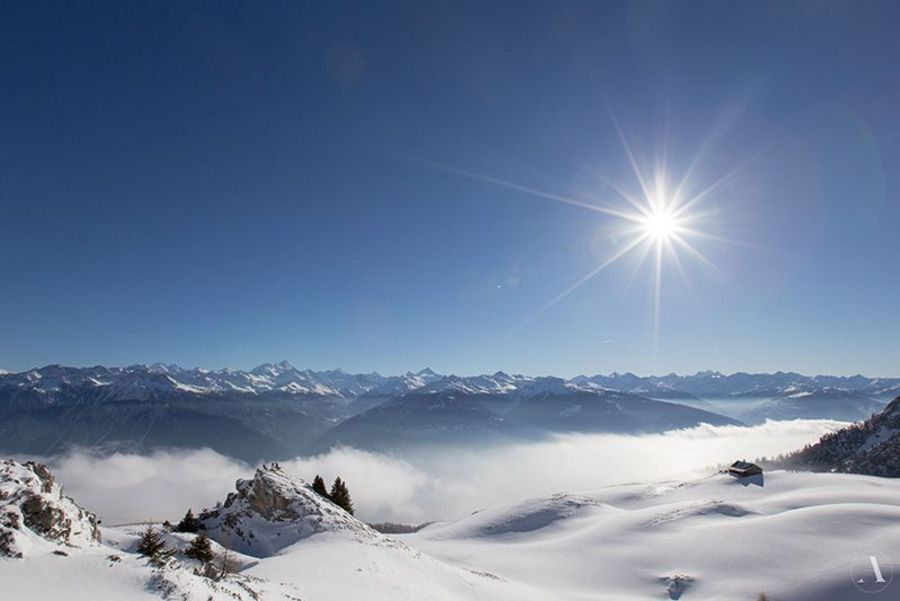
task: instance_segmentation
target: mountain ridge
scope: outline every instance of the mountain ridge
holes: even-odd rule
[[[877,396],[900,386],[900,379],[819,376],[808,377],[790,372],[763,374],[700,372],[691,376],[668,375],[646,379],[629,373],[566,378],[497,372],[473,376],[443,375],[428,368],[387,377],[376,372],[353,374],[341,369],[314,371],[283,362],[262,364],[250,370],[185,368],[161,363],[120,367],[94,366],[83,368],[52,365],[0,376],[0,440],[6,451],[39,455],[56,455],[73,446],[132,451],[179,447],[210,448],[252,463],[328,450],[323,445],[365,443],[371,448],[391,450],[390,431],[400,440],[450,443],[485,435],[492,440],[532,438],[560,432],[595,432],[646,433],[706,424],[764,423],[765,419],[818,419],[863,420],[884,406]],[[763,398],[766,403],[745,415],[736,410],[741,400]]]
[[[890,398],[900,387],[900,378],[820,375],[809,376],[793,372],[766,373],[701,371],[688,375],[639,376],[630,372],[576,376],[571,378],[560,378],[552,375],[528,376],[498,371],[494,373],[464,376],[437,373],[429,368],[402,374],[385,376],[377,372],[351,373],[339,368],[320,371],[296,368],[285,359],[278,363],[263,363],[249,370],[231,369],[182,368],[176,364],[137,364],[125,367],[109,367],[103,366],[75,367],[53,364],[17,372],[0,372],[0,387],[12,385],[31,388],[46,393],[57,391],[61,385],[86,385],[100,388],[115,385],[110,391],[116,394],[130,393],[128,386],[159,391],[182,391],[200,394],[240,393],[257,394],[277,393],[352,398],[368,394],[397,394],[443,381],[478,386],[488,382],[526,382],[544,378],[555,378],[571,383],[665,398],[769,398],[788,395],[791,391],[833,389],[857,392],[879,398]]]

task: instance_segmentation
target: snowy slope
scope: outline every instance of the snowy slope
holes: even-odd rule
[[[773,472],[753,481],[740,481],[723,474],[695,480],[614,486],[584,493],[564,493],[488,508],[457,520],[433,524],[415,534],[389,538],[374,532],[277,469],[267,468],[242,483],[210,523],[213,535],[228,542],[224,534],[240,534],[241,540],[271,541],[258,557],[237,556],[243,571],[217,582],[193,573],[196,564],[179,553],[163,568],[156,568],[132,552],[141,527],[103,528],[103,541],[65,547],[66,556],[52,553],[60,544],[37,545],[21,559],[0,559],[0,590],[12,599],[60,601],[174,599],[189,601],[265,600],[342,601],[349,598],[370,601],[424,600],[459,601],[616,601],[678,599],[687,601],[756,600],[763,591],[771,601],[844,601],[898,598],[900,576],[900,481],[858,475]],[[898,577],[881,596],[860,593],[850,578],[855,559],[875,553],[885,558],[882,570]],[[182,549],[193,535],[167,534],[170,547]],[[22,481],[3,490],[20,492],[32,486]],[[11,482],[19,478],[22,465],[16,464]],[[218,527],[230,520],[230,530]]]
[[[749,485],[722,474],[695,481],[611,487],[585,495],[563,495],[492,508],[454,522],[435,524],[402,540],[443,560],[483,571],[543,592],[543,598],[632,600],[679,598],[687,600],[754,599],[764,591],[772,601],[841,601],[866,597],[850,582],[851,567],[857,556],[878,552],[900,561],[900,481],[845,475],[774,472]],[[894,593],[900,596],[900,582],[895,582]],[[900,578],[900,563],[893,567]]]
[[[229,555],[241,571],[215,580],[199,575],[200,564],[182,554],[193,534],[165,533],[164,538],[174,555],[159,567],[134,553],[143,525],[103,528],[103,541],[68,538],[69,545],[23,526],[22,535],[34,540],[22,558],[0,559],[0,592],[4,597],[18,601],[130,601],[160,599],[187,601],[335,601],[352,598],[373,601],[395,601],[399,599],[437,599],[453,601],[472,599],[522,599],[525,589],[492,576],[441,562],[375,531],[312,492],[302,480],[292,479],[271,466],[259,470],[253,479],[238,482],[238,489],[216,514],[203,516],[211,528],[210,534],[229,544]],[[26,500],[31,492],[57,502],[59,487],[42,492],[46,478],[36,478],[34,468],[8,461],[8,478],[3,479],[5,507],[16,507],[14,500]],[[233,546],[245,546],[258,553],[260,540],[267,540],[264,551],[273,555],[259,559],[234,552]],[[69,500],[65,500],[65,517],[90,515]],[[225,548],[213,543],[215,554],[221,555]]]

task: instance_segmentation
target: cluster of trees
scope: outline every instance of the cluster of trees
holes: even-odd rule
[[[231,557],[227,548],[218,556],[214,551],[210,540],[204,531],[196,535],[182,552],[186,556],[201,562],[201,570],[197,573],[217,580],[229,573],[237,572],[239,565]],[[169,549],[160,531],[155,529],[151,524],[143,533],[137,547],[137,552],[141,555],[147,557],[154,565],[163,566],[175,553],[175,549]]]
[[[167,545],[160,532],[151,525],[143,532],[136,550],[141,555],[147,557],[153,562],[159,564],[163,563],[174,554],[174,550],[168,549]],[[213,561],[214,555],[210,541],[206,533],[202,532],[192,540],[184,551],[184,555],[198,560],[205,564]]]
[[[166,529],[177,532],[197,534],[182,551],[183,555],[201,562],[201,568],[197,573],[212,579],[218,580],[227,574],[237,572],[240,566],[232,557],[226,546],[220,554],[215,553],[209,538],[202,523],[189,509],[179,523],[173,526],[166,521],[165,525]],[[174,555],[177,549],[169,549],[162,533],[151,525],[142,534],[136,549],[139,554],[146,557],[155,565],[162,566]]]
[[[314,491],[323,497],[328,499],[352,515],[355,511],[348,487],[344,481],[339,477],[334,480],[330,492],[326,487],[325,481],[318,473],[314,478],[312,487]]]

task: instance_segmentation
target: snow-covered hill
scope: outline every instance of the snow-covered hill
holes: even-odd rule
[[[843,474],[770,472],[750,481],[719,474],[696,480],[614,486],[581,493],[563,493],[486,508],[459,519],[435,523],[414,534],[391,537],[380,535],[312,492],[305,483],[270,465],[241,483],[216,514],[205,517],[213,536],[233,548],[228,552],[241,572],[215,580],[199,575],[199,564],[182,553],[194,535],[170,533],[164,537],[175,556],[158,567],[133,552],[142,526],[104,527],[102,543],[87,529],[84,537],[63,542],[23,525],[19,534],[35,541],[21,558],[0,559],[0,592],[15,600],[68,601],[179,599],[187,601],[337,601],[348,599],[379,601],[434,599],[445,601],[559,601],[677,599],[684,601],[757,600],[761,592],[771,601],[847,601],[895,598],[900,588],[900,480]],[[60,496],[38,466],[6,463],[4,473],[5,510],[22,506],[30,493],[57,502]],[[858,587],[874,580],[868,557],[875,554],[889,583],[880,596],[865,595]],[[67,500],[62,512],[71,518],[88,514]],[[255,552],[256,558],[235,552],[234,546]],[[225,553],[224,547],[213,544],[215,553]]]

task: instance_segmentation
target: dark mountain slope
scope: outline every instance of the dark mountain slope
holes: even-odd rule
[[[652,400],[633,395],[591,387],[581,387],[556,378],[542,378],[531,380],[518,388],[498,387],[475,387],[468,382],[450,378],[444,382],[397,397],[348,419],[320,437],[308,450],[319,453],[340,445],[374,450],[391,451],[415,446],[468,443],[493,444],[504,441],[533,439],[556,433],[574,432],[595,433],[599,432],[636,433],[656,432],[708,423],[716,425],[739,424],[736,420],[691,407]]]
[[[780,466],[798,469],[855,473],[887,477],[900,477],[900,397],[898,397],[881,412],[860,424],[856,424],[822,437],[820,441],[788,456],[778,463]]]

